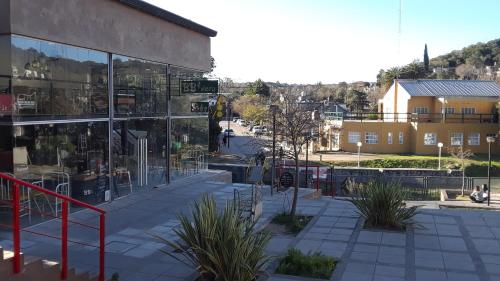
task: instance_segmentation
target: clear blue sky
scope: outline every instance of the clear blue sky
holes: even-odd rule
[[[333,83],[341,81],[375,81],[379,69],[405,64],[415,59],[422,60],[424,44],[428,44],[430,58],[475,43],[500,38],[500,0],[403,0],[401,47],[398,49],[398,28],[399,0],[221,0],[184,0],[180,1],[162,0],[146,0],[151,3],[216,30],[218,34],[212,41],[212,53],[217,63],[216,74],[222,77],[230,77],[238,81],[250,81],[261,78],[267,81],[276,81],[292,83]]]

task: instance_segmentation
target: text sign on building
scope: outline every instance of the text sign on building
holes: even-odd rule
[[[192,102],[191,105],[191,112],[201,112],[205,113],[209,111],[209,103],[207,102]]]
[[[214,93],[214,94],[218,93],[218,80],[182,80],[181,83],[181,94],[200,93]]]

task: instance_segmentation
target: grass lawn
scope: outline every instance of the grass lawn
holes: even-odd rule
[[[439,158],[435,156],[401,155],[385,154],[379,154],[380,158],[378,159],[360,161],[362,167],[378,168],[426,168],[437,169]],[[477,177],[487,177],[488,155],[480,154],[465,160],[466,166],[466,176]],[[444,169],[461,169],[460,159],[447,156],[443,156],[441,159],[441,167]],[[492,158],[492,176],[496,177],[500,177],[500,156],[494,155]],[[357,161],[330,161],[319,163],[322,165],[348,166],[357,166]]]

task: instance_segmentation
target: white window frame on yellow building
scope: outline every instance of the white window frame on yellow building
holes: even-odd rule
[[[455,108],[449,107],[444,107],[446,108],[442,108],[443,113],[446,114],[454,114],[455,112]]]
[[[374,132],[366,132],[365,135],[365,143],[368,144],[378,144],[378,133]]]
[[[464,114],[475,114],[476,112],[475,108],[473,107],[462,107],[461,109],[461,113]]]
[[[451,133],[450,142],[451,145],[454,146],[459,146],[463,145],[463,136],[464,134],[460,132],[453,132],[455,133]]]
[[[392,132],[388,132],[387,135],[387,144],[393,144],[393,137]]]
[[[413,113],[418,114],[428,114],[429,112],[428,107],[414,107],[413,112]]]
[[[479,146],[481,141],[480,140],[480,133],[470,133],[468,136],[468,145],[471,146]]]
[[[437,134],[435,133],[424,133],[424,145],[436,145],[437,143]]]
[[[399,144],[404,144],[404,134],[403,132],[399,132],[398,140]]]
[[[348,134],[348,143],[354,143],[354,144],[358,143],[361,139],[361,133],[356,131],[349,131]],[[356,139],[353,139],[355,135],[356,136],[357,135]]]

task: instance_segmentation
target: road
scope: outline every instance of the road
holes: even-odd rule
[[[234,130],[236,136],[230,138],[229,143],[229,147],[222,145],[221,148],[221,152],[224,154],[232,154],[237,155],[241,157],[251,157],[256,153],[261,150],[260,143],[259,139],[255,137],[252,133],[248,131],[248,127],[243,127],[239,125],[234,122],[230,122],[230,128]],[[223,130],[228,128],[228,121],[222,121],[219,123]],[[222,135],[221,133],[220,139],[222,139]]]
[[[230,128],[233,129],[236,136],[229,139],[230,147],[225,146],[221,146],[221,153],[228,155],[237,155],[240,157],[252,157],[257,152],[262,150],[262,145],[266,136],[255,137],[252,133],[248,131],[248,127],[241,126],[234,122],[230,122]],[[356,153],[340,152],[330,152],[326,153],[309,153],[309,161],[357,161],[358,157]],[[383,158],[383,156],[374,154],[361,153],[360,158],[361,161],[366,160],[370,160]],[[228,121],[222,121],[219,123],[223,130],[228,128]],[[305,160],[305,152],[300,155],[301,160]],[[219,139],[222,140],[222,133]]]

